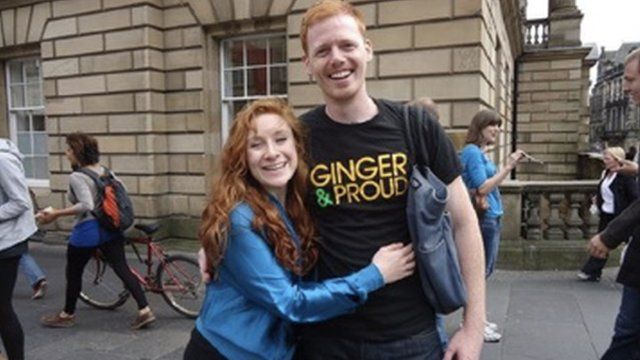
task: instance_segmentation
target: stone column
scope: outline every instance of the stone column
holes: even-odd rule
[[[583,14],[580,11],[575,4],[575,0],[549,0],[549,6],[548,6],[550,26],[549,43],[549,47],[581,46],[580,33],[580,27]]]

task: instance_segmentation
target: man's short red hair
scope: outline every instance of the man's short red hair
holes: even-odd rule
[[[345,15],[352,16],[355,20],[362,35],[364,36],[366,29],[366,27],[362,13],[348,2],[341,0],[320,0],[306,11],[302,20],[300,34],[301,43],[305,54],[307,54],[308,50],[307,38],[309,27],[330,17],[338,15]]]

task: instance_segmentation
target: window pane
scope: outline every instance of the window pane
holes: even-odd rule
[[[234,71],[225,71],[225,90],[224,97],[240,97],[245,96],[244,91],[243,70],[236,70]]]
[[[247,65],[256,65],[267,64],[266,54],[267,40],[265,39],[257,39],[253,40],[246,40],[247,58]]]
[[[33,133],[33,154],[42,155],[46,155],[48,154],[47,143],[47,134],[45,133]]]
[[[26,74],[26,79],[28,83],[39,83],[40,81],[39,63],[35,60],[28,60],[23,63],[24,65],[25,70]]]
[[[33,115],[32,116],[32,123],[34,131],[46,131],[45,124],[45,119],[44,115],[40,114],[35,114]]]
[[[271,64],[282,63],[286,63],[286,43],[284,37],[275,37],[269,39],[270,51],[270,60]]]
[[[10,63],[10,84],[19,83],[23,82],[22,71],[22,63],[17,61],[15,61]]]
[[[40,179],[48,179],[49,177],[48,164],[48,160],[46,156],[36,156],[38,157],[34,157],[33,161],[34,165],[34,177]]]
[[[261,68],[247,69],[247,81],[248,95],[267,95],[266,78],[266,68]]]
[[[271,79],[270,77],[271,87],[271,95],[286,95],[287,91],[287,76],[285,67],[271,67],[270,72]]]
[[[17,144],[19,149],[22,154],[27,155],[32,154],[31,142],[30,133],[18,133],[17,136],[18,144]]]
[[[11,97],[11,106],[12,108],[23,107],[25,106],[24,93],[24,89],[22,85],[13,85],[10,87]]]
[[[34,170],[34,159],[30,157],[25,157],[22,162],[24,167],[26,177],[29,178],[34,178],[35,175]]]
[[[42,100],[42,96],[41,87],[40,83],[31,83],[26,86],[27,96],[27,106],[31,107],[36,106],[42,106],[43,101]]]
[[[17,131],[21,132],[25,132],[29,131],[31,127],[30,128],[29,118],[27,114],[23,112],[17,112],[16,115],[16,123]]]
[[[233,111],[232,118],[235,118],[235,116],[238,112],[242,110],[242,108],[246,105],[248,101],[234,101],[233,104]]]
[[[223,64],[225,68],[235,67],[239,67],[243,65],[243,54],[242,47],[243,41],[225,41],[224,56],[224,64]]]

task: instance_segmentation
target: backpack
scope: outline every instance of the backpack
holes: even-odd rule
[[[94,200],[95,205],[91,213],[98,221],[103,228],[110,231],[124,231],[130,227],[134,221],[134,212],[132,203],[123,184],[119,181],[109,169],[104,167],[105,174],[101,176],[90,170],[85,168],[75,170],[90,177],[96,185],[97,189],[97,194]]]

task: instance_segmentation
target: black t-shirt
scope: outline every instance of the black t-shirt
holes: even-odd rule
[[[409,173],[412,163],[404,133],[402,105],[382,100],[374,100],[379,111],[375,117],[363,123],[346,125],[331,120],[325,113],[325,106],[319,107],[301,116],[309,131],[310,171],[309,203],[319,236],[318,243],[320,254],[315,273],[319,280],[347,275],[368,265],[376,251],[382,246],[397,242],[409,243],[405,209]],[[366,303],[353,313],[320,323],[305,325],[301,328],[303,336],[349,338],[356,340],[386,341],[407,337],[433,326],[434,312],[423,295],[418,276],[414,275],[371,293]],[[438,122],[427,116],[424,125],[430,168],[443,181],[448,184],[460,175],[460,165],[453,145]]]

